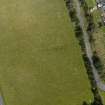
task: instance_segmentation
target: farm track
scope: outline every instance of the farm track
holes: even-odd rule
[[[92,73],[93,71],[94,78],[99,89],[103,91],[105,91],[105,85],[101,80],[99,75],[93,63],[93,62],[92,58],[93,54],[91,47],[91,45],[89,41],[89,37],[88,34],[85,29],[84,18],[83,14],[81,12],[80,5],[78,1],[79,0],[75,0],[76,6],[77,15],[80,22],[80,25],[83,31],[83,36],[86,49],[87,58],[88,56],[92,69]]]

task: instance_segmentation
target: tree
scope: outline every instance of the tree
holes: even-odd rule
[[[82,105],[88,105],[86,101],[85,102],[84,100]]]

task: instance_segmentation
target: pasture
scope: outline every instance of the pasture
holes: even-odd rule
[[[89,102],[92,98],[91,90],[89,82],[87,75],[82,58],[80,48],[74,34],[72,24],[69,18],[66,8],[64,0],[0,0],[0,87],[2,95],[4,99],[5,105],[82,105],[82,102],[85,101]]]

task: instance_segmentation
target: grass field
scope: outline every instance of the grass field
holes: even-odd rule
[[[82,105],[82,102],[85,101],[89,102],[92,98],[92,94],[91,94],[89,82],[83,62],[81,55],[80,49],[77,41],[73,32],[72,25],[70,25],[69,16],[68,18],[67,11],[65,5],[64,0],[0,0],[0,83],[1,91],[3,94],[5,105]]]
[[[96,4],[95,0],[86,0],[87,4],[91,7],[92,7]]]
[[[100,92],[104,105],[105,105],[105,92],[100,91],[102,92]]]

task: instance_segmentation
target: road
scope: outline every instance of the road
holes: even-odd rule
[[[3,99],[1,95],[0,98],[0,105],[4,105]]]
[[[83,36],[86,49],[86,51],[87,57],[88,57],[91,64],[92,70],[94,77],[95,80],[98,88],[103,91],[105,91],[105,85],[101,80],[96,68],[95,67],[93,63],[93,62],[92,58],[93,54],[90,42],[89,41],[89,37],[87,31],[85,30],[85,26],[84,21],[85,23],[84,18],[84,17],[82,13],[81,12],[80,5],[78,0],[74,0],[76,5],[75,8],[76,6],[77,15],[80,22],[80,25],[83,31]]]

